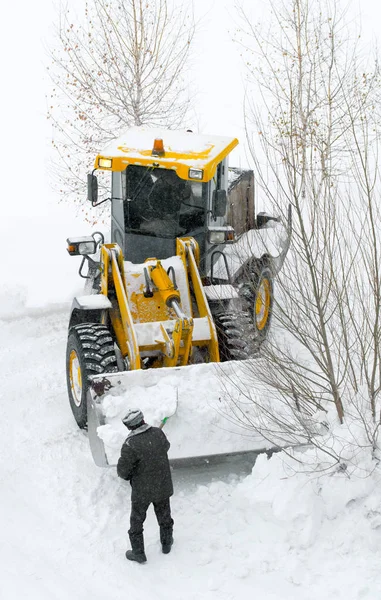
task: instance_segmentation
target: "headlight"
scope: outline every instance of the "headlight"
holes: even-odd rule
[[[96,241],[91,237],[83,237],[81,238],[68,238],[67,240],[68,246],[67,250],[70,255],[86,255],[95,254],[96,250]]]
[[[225,231],[210,231],[209,234],[209,242],[212,244],[221,244],[225,242]]]
[[[215,227],[217,228],[208,228],[208,239],[210,244],[218,244],[233,243],[235,240],[235,232],[232,226],[226,226],[221,228]]]
[[[108,158],[99,158],[98,163],[98,167],[101,168],[106,168],[111,169],[112,167],[112,159]]]
[[[188,176],[190,179],[194,179],[201,180],[203,179],[203,171],[204,170],[191,168],[190,170],[189,168]]]
[[[78,245],[78,252],[81,256],[82,255],[94,254],[96,250],[96,245],[94,241],[92,242],[83,242]]]

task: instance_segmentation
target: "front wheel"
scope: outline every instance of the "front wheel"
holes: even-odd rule
[[[89,376],[99,374],[118,371],[117,362],[113,340],[106,326],[96,323],[84,323],[70,328],[68,338],[66,358],[67,385],[70,404],[75,420],[80,428],[87,428],[87,392],[89,385]]]

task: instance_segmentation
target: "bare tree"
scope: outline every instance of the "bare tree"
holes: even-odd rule
[[[361,425],[368,446],[374,453],[381,421],[380,402],[381,368],[380,337],[381,300],[380,259],[381,248],[379,158],[380,126],[377,109],[380,86],[378,63],[365,60],[357,36],[336,3],[300,0],[290,2],[272,2],[269,28],[253,24],[244,11],[240,11],[245,26],[238,39],[246,52],[246,61],[256,94],[248,95],[246,110],[247,132],[259,188],[273,206],[284,215],[289,202],[293,207],[294,227],[291,251],[278,282],[273,336],[264,349],[260,365],[256,365],[256,372],[290,407],[313,406],[325,409],[331,402],[342,424],[346,414],[356,418]],[[277,415],[272,415],[278,429],[281,425]],[[339,455],[336,451],[331,454],[339,461]]]
[[[70,195],[78,200],[83,198],[84,175],[91,167],[95,156],[103,145],[127,127],[146,124],[156,126],[178,127],[186,117],[190,102],[184,76],[195,27],[191,5],[171,4],[169,0],[124,0],[115,4],[103,0],[86,1],[83,23],[78,21],[67,7],[60,9],[56,45],[49,52],[51,59],[49,71],[54,86],[49,100],[48,117],[52,120],[54,133],[53,143],[56,153],[53,171],[64,197]]]

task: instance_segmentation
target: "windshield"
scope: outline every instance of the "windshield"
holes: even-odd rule
[[[207,185],[200,182],[191,182],[180,179],[174,171],[157,168],[130,165],[122,175],[125,222],[126,231],[138,231],[145,234],[163,237],[175,237],[187,234],[204,226],[205,222],[207,190]]]

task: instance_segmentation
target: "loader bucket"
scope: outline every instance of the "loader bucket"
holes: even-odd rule
[[[100,467],[105,467],[109,466],[104,444],[102,439],[99,437],[97,432],[98,428],[105,424],[104,416],[101,409],[100,398],[91,394],[89,389],[87,392],[87,410],[88,420],[87,424],[90,447],[93,459],[96,465]]]
[[[171,444],[168,457],[172,462],[192,458],[208,461],[220,455],[224,456],[242,453],[267,451],[274,448],[274,444],[267,441],[249,426],[255,417],[255,406],[244,396],[241,400],[232,379],[238,377],[244,382],[244,368],[240,374],[238,363],[213,364],[209,363],[176,368],[165,368],[114,373],[107,375],[107,381],[113,386],[103,394],[97,395],[94,390],[94,384],[105,376],[94,376],[88,394],[88,430],[91,448],[95,462],[99,466],[115,465],[119,457],[121,447],[129,432],[121,420],[129,408],[140,408],[143,412],[146,422],[154,426],[164,426],[164,430]],[[234,398],[235,414],[242,414],[242,425],[226,411],[226,397]]]

